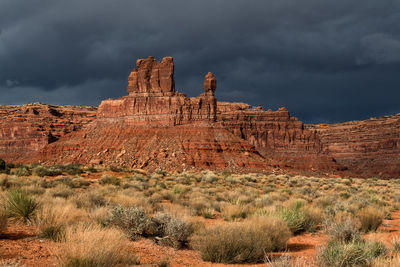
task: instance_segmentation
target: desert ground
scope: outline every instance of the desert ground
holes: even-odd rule
[[[247,266],[400,266],[400,180],[359,179],[348,177],[318,177],[290,176],[285,174],[263,173],[236,174],[229,171],[170,172],[162,170],[149,171],[116,167],[89,167],[77,165],[20,165],[6,164],[0,175],[0,265],[5,266]]]

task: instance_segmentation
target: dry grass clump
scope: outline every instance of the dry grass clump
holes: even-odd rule
[[[243,219],[247,217],[249,213],[249,209],[247,206],[241,205],[237,205],[227,204],[221,208],[221,214],[225,221],[234,221],[239,219]]]
[[[265,252],[279,251],[285,249],[287,241],[291,235],[290,231],[285,223],[281,219],[261,217],[240,223],[232,223],[220,225],[205,229],[193,237],[191,245],[199,251],[203,260],[208,261],[222,263],[242,263],[246,262],[253,263],[263,261]]]
[[[371,206],[361,209],[358,213],[357,211],[356,216],[359,220],[361,224],[361,230],[365,233],[372,231],[376,231],[378,228],[382,223],[385,216],[385,215],[384,211],[383,211]]]
[[[120,179],[117,177],[111,175],[105,174],[105,176],[104,174],[99,182],[101,184],[108,184],[118,186],[121,184],[121,179]]]
[[[52,195],[54,198],[58,197],[67,199],[68,198],[73,195],[74,195],[74,191],[69,187],[64,184],[58,184],[57,186],[50,191]]]
[[[323,214],[319,209],[315,208],[307,207],[305,201],[301,200],[295,200],[289,203],[288,207],[283,207],[277,214],[287,223],[289,228],[293,234],[298,234],[305,231],[315,231],[317,225],[321,223],[323,219]]]
[[[126,266],[139,264],[138,258],[129,251],[129,245],[126,238],[123,233],[116,229],[110,228],[105,229],[95,225],[79,225],[75,227],[67,227],[65,234],[65,242],[61,243],[60,247],[57,252],[58,263],[63,266],[74,267],[88,267],[97,266],[101,267],[116,266]]]
[[[317,255],[319,266],[323,267],[334,266],[371,266],[373,260],[387,253],[387,249],[383,243],[375,241],[364,240],[361,235],[360,230],[361,224],[359,220],[354,218],[352,214],[343,212],[337,214],[335,218],[331,218],[332,221],[325,224],[326,232],[331,236],[327,246],[324,246],[319,249]]]
[[[39,210],[36,216],[36,222],[38,226],[39,230],[39,235],[44,238],[48,238],[56,242],[59,242],[63,240],[65,236],[65,229],[69,226],[76,224],[80,222],[88,221],[89,217],[85,211],[78,209],[71,204],[61,201],[57,201],[44,206]]]
[[[356,220],[350,215],[344,215],[342,216],[338,215],[337,218],[326,222],[325,227],[326,232],[329,234],[331,240],[335,241],[344,242],[350,242],[353,240],[361,240],[361,234],[359,230],[360,226],[360,222]]]
[[[400,266],[400,256],[398,255],[391,257],[383,257],[377,258],[372,262],[371,266],[376,267],[391,267]]]
[[[314,264],[309,262],[303,258],[296,258],[287,254],[285,254],[277,258],[272,260],[267,257],[264,261],[266,263],[268,267],[312,267],[316,265]]]
[[[364,266],[370,266],[373,260],[387,253],[387,249],[383,243],[375,241],[357,240],[353,240],[349,242],[330,241],[326,247],[321,247],[318,252],[317,255],[318,266],[323,267],[339,266],[343,267]]]
[[[77,208],[82,208],[90,210],[94,209],[108,205],[109,201],[105,198],[103,194],[97,190],[94,190],[87,192],[84,194],[76,194],[70,198],[72,202],[76,205]]]

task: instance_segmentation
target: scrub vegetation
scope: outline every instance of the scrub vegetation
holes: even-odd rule
[[[162,170],[151,172],[140,170],[86,167],[77,165],[58,165],[54,166],[26,165],[10,166],[2,162],[4,174],[0,174],[0,235],[6,231],[8,225],[21,224],[37,228],[38,238],[44,238],[54,243],[54,258],[58,265],[65,266],[122,266],[139,264],[141,259],[132,252],[132,247],[137,240],[147,239],[161,246],[171,247],[176,250],[184,249],[195,250],[204,261],[229,264],[242,263],[262,263],[273,266],[299,266],[298,259],[287,254],[290,250],[287,245],[290,238],[303,235],[327,235],[327,241],[319,247],[315,258],[300,266],[373,266],[389,266],[398,262],[399,242],[395,238],[391,245],[366,237],[378,232],[384,220],[391,218],[391,214],[400,208],[400,182],[393,180],[341,178],[320,178],[267,173],[235,174],[228,172],[169,172]],[[283,253],[282,257],[272,257],[279,252]]]

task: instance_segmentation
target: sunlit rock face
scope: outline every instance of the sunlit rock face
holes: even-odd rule
[[[331,174],[363,176],[373,175],[383,177],[400,177],[400,148],[400,115],[365,121],[326,125],[305,125],[284,108],[274,111],[241,103],[217,102],[214,94],[217,88],[217,78],[210,72],[205,75],[203,86],[204,91],[197,97],[189,97],[175,90],[173,57],[165,57],[160,63],[153,57],[137,60],[136,68],[132,70],[128,78],[127,95],[118,99],[104,100],[98,108],[88,107],[57,106],[38,104],[32,104],[20,106],[0,106],[0,157],[15,162],[75,163],[88,164],[123,165],[131,167],[153,169],[160,168],[178,170],[193,168],[204,169],[229,169],[234,170],[277,171],[284,170],[289,172],[325,175]]]

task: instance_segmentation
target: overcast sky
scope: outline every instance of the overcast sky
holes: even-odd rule
[[[21,104],[35,102],[55,104],[98,105],[102,99],[119,97],[126,94],[127,76],[138,58],[153,56],[160,60],[165,56],[174,56],[176,89],[190,96],[196,96],[201,93],[204,76],[210,70],[217,78],[217,97],[219,101],[239,101],[274,110],[285,105],[292,114],[305,122],[337,122],[400,113],[400,0],[249,0],[140,0],[0,0],[0,104]]]

